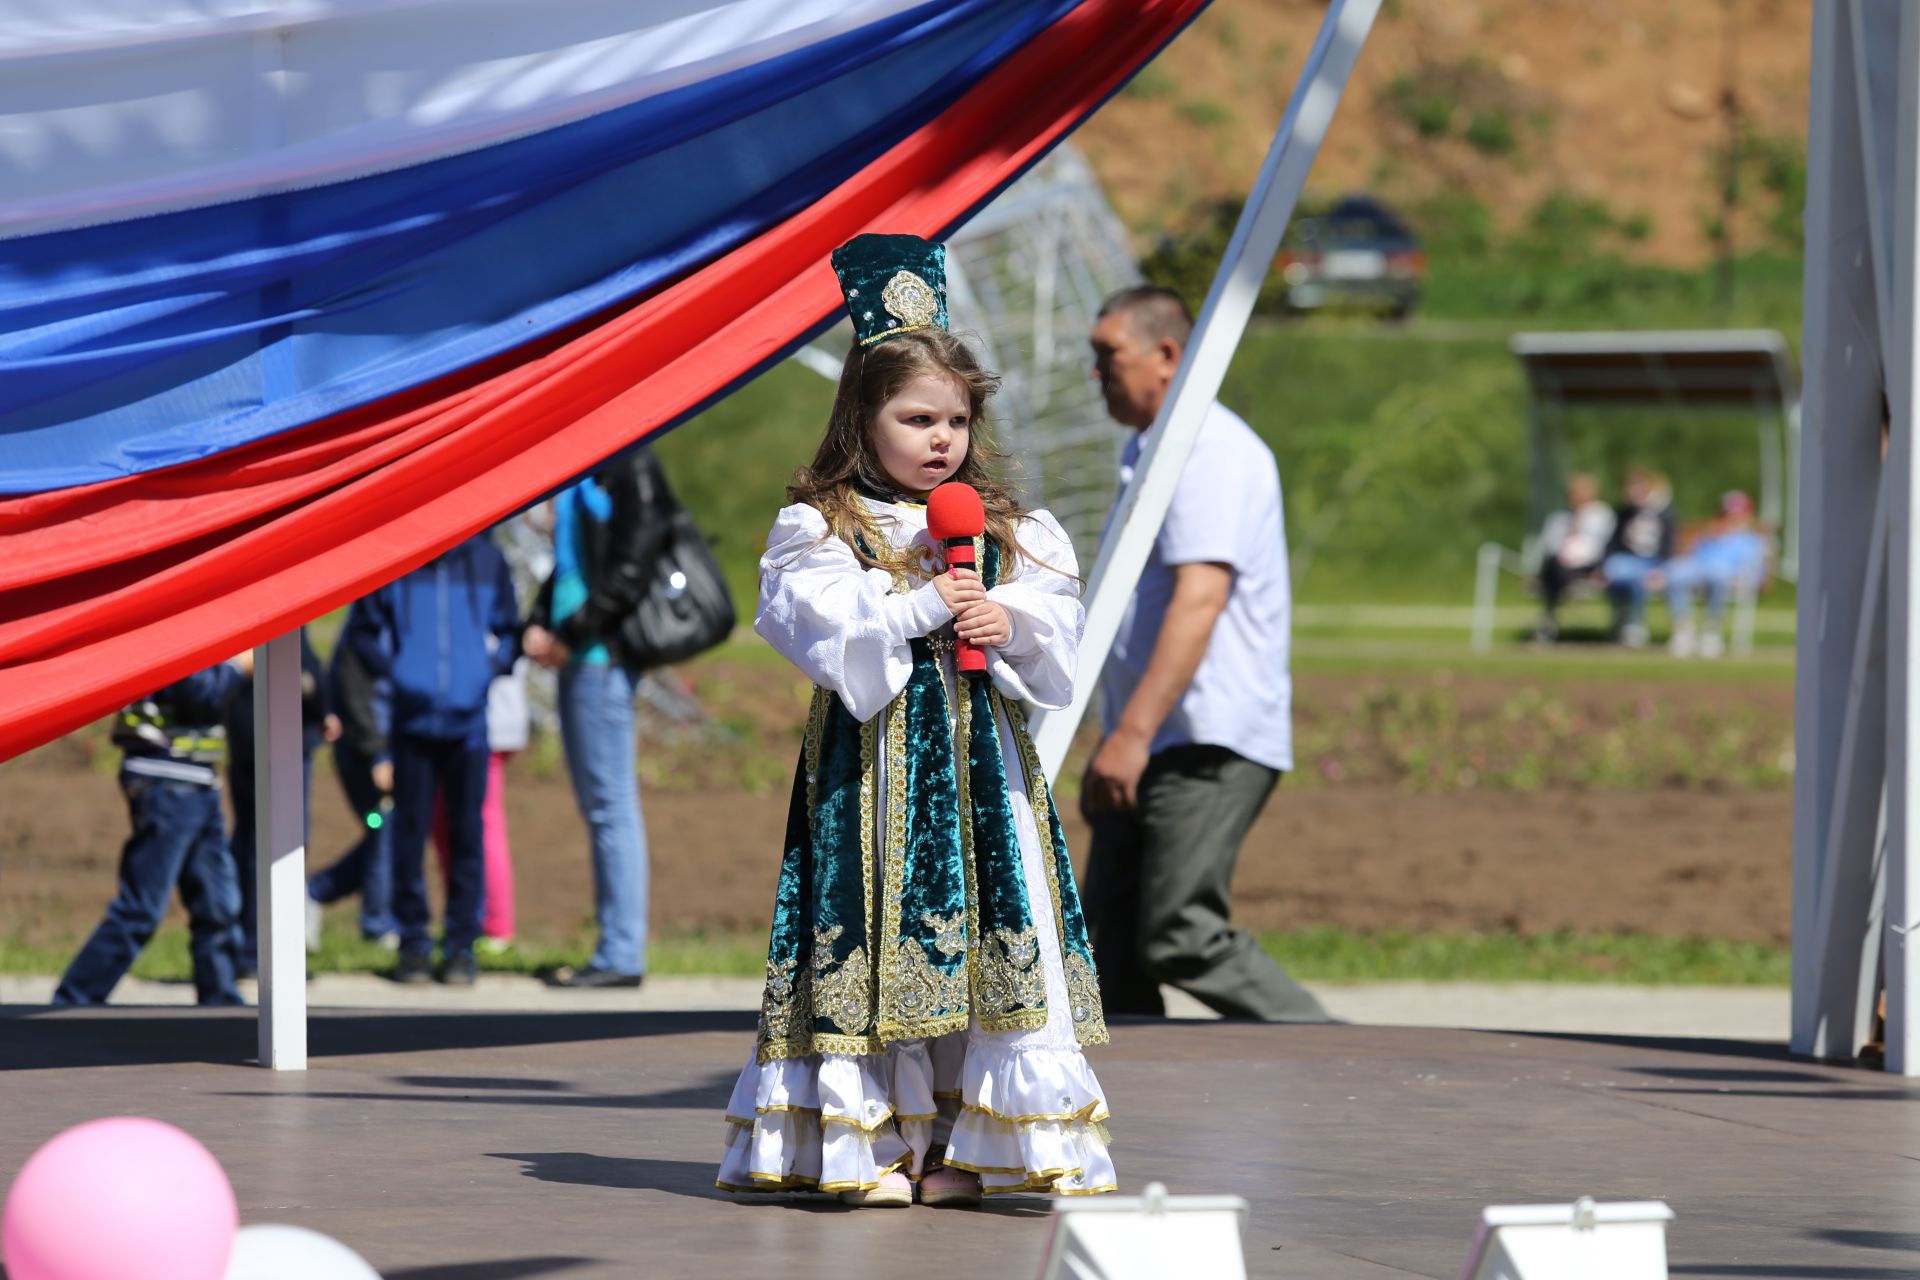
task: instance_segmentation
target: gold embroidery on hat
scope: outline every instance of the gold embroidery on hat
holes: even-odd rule
[[[891,279],[882,291],[881,300],[887,312],[908,328],[922,328],[930,326],[935,322],[938,312],[938,301],[932,288],[922,277],[903,269]]]

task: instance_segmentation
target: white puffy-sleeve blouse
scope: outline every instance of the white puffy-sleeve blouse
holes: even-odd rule
[[[807,504],[794,504],[778,513],[761,564],[755,630],[814,682],[836,693],[853,717],[864,722],[884,709],[907,684],[914,666],[910,642],[950,623],[952,614],[931,581],[943,552],[926,531],[923,506],[874,502],[873,506],[896,547],[910,547],[913,585],[901,591],[888,571],[863,565],[846,542],[830,533],[824,516]],[[1084,618],[1073,547],[1053,516],[1041,510],[1024,519],[1016,535],[1025,554],[988,597],[1008,610],[1012,632],[1009,644],[989,652],[989,675],[1006,696],[1052,710],[1070,702],[1078,640]]]

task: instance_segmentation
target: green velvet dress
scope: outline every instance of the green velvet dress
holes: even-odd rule
[[[1070,701],[1081,612],[1072,546],[1051,516],[1036,511],[1018,531],[1023,556],[1008,566],[982,541],[982,579],[1012,620],[1013,638],[990,655],[987,678],[956,677],[948,611],[930,582],[941,561],[918,503],[872,503],[903,557],[896,572],[866,567],[810,506],[784,509],[769,539],[755,628],[814,682],[778,885],[759,1035],[728,1110],[729,1134],[719,1185],[736,1190],[867,1188],[892,1167],[918,1175],[930,1150],[943,1147],[947,1163],[979,1172],[986,1190],[1091,1193],[1113,1187],[1104,1097],[1080,1049],[1107,1040],[1092,957],[1059,818],[1026,731],[1028,707],[1061,707]]]

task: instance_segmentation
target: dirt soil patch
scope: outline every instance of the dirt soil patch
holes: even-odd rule
[[[1632,791],[1549,783],[1532,791],[1433,783],[1424,775],[1395,777],[1372,766],[1335,780],[1302,759],[1304,773],[1283,783],[1247,843],[1236,884],[1237,922],[1259,930],[1330,925],[1359,930],[1615,931],[1784,943],[1789,935],[1790,795],[1784,786],[1661,785]],[[738,682],[766,710],[759,755],[655,746],[643,802],[653,858],[653,924],[659,930],[765,929],[788,803],[787,778],[773,776],[804,711],[803,698],[766,672]],[[36,946],[69,947],[90,929],[110,895],[126,820],[108,754],[79,736],[0,767],[0,937]],[[511,765],[507,805],[517,873],[521,935],[531,941],[565,942],[591,920],[591,885],[586,838],[563,773],[536,752]],[[1592,687],[1554,686],[1547,700],[1596,734],[1610,732],[1650,699],[1683,724],[1738,710],[1784,739],[1792,715],[1790,689],[1660,685],[1641,689],[1610,682]],[[1326,723],[1379,700],[1379,679],[1308,676],[1299,681],[1302,724]],[[314,865],[348,847],[355,825],[323,760],[315,780]],[[1446,686],[1448,715],[1471,720],[1512,706],[1514,685],[1462,680]],[[1086,832],[1068,802],[1068,841],[1084,856]],[[752,785],[720,786],[736,757]],[[1409,677],[1421,697],[1431,682]],[[724,700],[711,684],[702,698]]]

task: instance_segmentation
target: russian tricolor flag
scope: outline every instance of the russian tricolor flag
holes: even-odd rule
[[[0,760],[67,731],[154,687],[313,618],[408,570],[635,441],[669,427],[784,355],[833,318],[839,298],[826,254],[862,230],[944,236],[1041,156],[1195,17],[1205,0],[224,0],[0,0]]]

